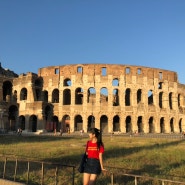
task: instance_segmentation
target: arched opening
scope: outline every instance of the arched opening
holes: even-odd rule
[[[75,126],[74,124],[75,131],[78,131],[83,130],[83,123],[82,116],[80,115],[76,115],[78,116],[75,116],[74,122],[75,120]]]
[[[16,131],[17,129],[16,123],[17,121],[18,114],[18,110],[17,106],[13,105],[9,107],[9,114],[8,118],[9,122],[9,126],[8,130],[12,131]]]
[[[19,116],[18,128],[21,128],[21,130],[25,130],[25,116]]]
[[[163,92],[160,92],[159,95],[159,107],[162,108],[163,108],[163,103],[162,105],[163,97]]]
[[[103,87],[102,89],[101,87],[100,94],[100,101],[101,105],[107,105],[108,101],[108,92],[107,88]]]
[[[29,129],[30,131],[35,132],[37,131],[37,119],[36,115],[31,115],[29,119]]]
[[[52,93],[52,103],[59,103],[59,90],[58,89],[54,89]]]
[[[165,133],[165,127],[164,120],[163,116],[160,120],[160,133]]]
[[[10,102],[12,94],[12,83],[10,81],[6,81],[4,82],[3,83],[3,101]]]
[[[52,109],[51,105],[47,105],[44,110],[45,116],[46,125],[46,129],[49,133],[50,132],[54,131],[53,120],[53,107]]]
[[[102,115],[100,119],[100,130],[104,133],[108,133],[108,117],[106,115]]]
[[[153,103],[153,94],[152,90],[149,90],[148,93],[148,105],[152,105]]]
[[[22,88],[20,94],[20,100],[27,100],[27,89],[26,88]]]
[[[90,129],[95,127],[95,117],[92,115],[88,117],[88,120],[87,131],[91,130]]]
[[[44,102],[48,102],[48,91],[44,90],[46,91],[43,91],[43,100]]]
[[[36,79],[35,82],[35,100],[37,101],[41,101],[42,99],[42,93],[43,81],[42,77],[40,77]]]
[[[115,115],[117,116],[114,116],[113,121],[113,132],[120,132],[120,120],[119,116]]]
[[[119,106],[119,93],[118,89],[114,89],[113,92],[113,106]]]
[[[113,78],[112,85],[113,86],[119,86],[119,81],[116,77],[114,80]]]
[[[140,103],[142,99],[141,100],[142,96],[142,92],[141,89],[138,89],[137,94],[137,104],[139,104]]]
[[[81,88],[77,88],[75,92],[75,104],[80,105],[78,104],[83,104],[83,89]]]
[[[69,89],[65,89],[63,92],[63,105],[70,105],[71,103],[71,91]]]
[[[149,133],[154,133],[154,126],[153,121],[153,117],[150,117],[149,120]]]
[[[95,88],[92,87],[88,89],[87,94],[87,103],[91,103],[93,105],[96,101],[96,92]]]
[[[61,126],[61,130],[63,133],[68,132],[69,134],[70,130],[70,116],[69,115],[65,115],[64,117],[63,115]]]
[[[143,133],[143,129],[142,116],[139,116],[137,122],[138,129],[138,133]]]
[[[172,92],[170,92],[169,95],[169,108],[172,109],[173,108],[172,105]]]
[[[63,85],[66,86],[71,86],[72,84],[71,80],[69,78],[65,78],[67,79],[64,79],[64,81]]]
[[[125,106],[130,106],[131,104],[130,100],[131,96],[130,98],[131,92],[129,88],[127,88],[125,92]]]
[[[126,133],[132,133],[132,129],[131,116],[127,116],[125,121],[126,123]]]
[[[172,117],[170,120],[170,129],[171,133],[174,133],[174,119]]]
[[[182,133],[183,132],[182,127],[182,117],[179,121],[179,132]]]

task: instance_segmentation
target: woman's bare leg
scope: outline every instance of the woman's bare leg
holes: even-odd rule
[[[89,185],[90,177],[91,174],[85,173],[83,175],[83,185]]]
[[[90,176],[90,180],[88,185],[95,185],[97,177],[97,174],[91,174]]]

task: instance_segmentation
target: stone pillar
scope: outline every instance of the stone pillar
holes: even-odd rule
[[[125,118],[126,120],[125,116],[121,115],[120,118],[120,130],[122,133],[126,133],[126,122]]]
[[[74,114],[70,115],[70,132],[74,132],[74,115],[72,115]]]

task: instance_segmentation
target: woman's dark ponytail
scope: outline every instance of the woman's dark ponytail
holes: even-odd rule
[[[99,148],[100,150],[100,146],[103,146],[102,138],[102,134],[101,130],[100,130],[96,128],[91,128],[90,131],[90,133],[95,134],[95,135],[97,139],[98,150]]]

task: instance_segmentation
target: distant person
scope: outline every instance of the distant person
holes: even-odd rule
[[[87,156],[88,154],[87,161],[87,162],[84,169],[83,178],[83,185],[95,185],[96,180],[101,171],[105,171],[104,167],[103,166],[103,161],[104,145],[102,141],[102,135],[101,131],[96,128],[91,128],[89,132],[89,136],[90,140],[87,142],[86,151]]]
[[[19,136],[22,135],[22,129],[20,128],[18,128],[17,133]]]

